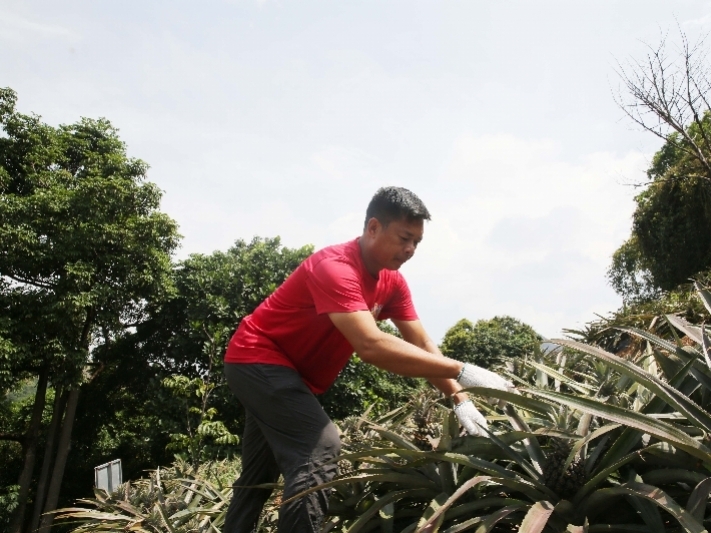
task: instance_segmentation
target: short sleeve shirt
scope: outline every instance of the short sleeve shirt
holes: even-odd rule
[[[368,272],[362,259],[358,238],[347,243],[324,248],[306,259],[273,294],[268,297],[252,314],[244,318],[230,341],[224,360],[229,363],[256,363],[282,365],[295,369],[315,395],[322,393],[329,388],[353,352],[353,348],[332,322],[327,314],[370,311],[376,320],[391,319],[409,321],[418,319],[407,284],[399,271],[381,270],[376,278]]]

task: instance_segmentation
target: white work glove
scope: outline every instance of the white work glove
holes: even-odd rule
[[[463,388],[480,387],[490,388],[510,392],[516,392],[515,386],[509,381],[495,373],[483,368],[467,363],[465,363],[459,375],[456,380]],[[499,407],[503,407],[506,402],[491,398],[490,403],[498,403]]]
[[[475,408],[473,402],[469,399],[454,406],[454,412],[459,422],[470,436],[488,436],[485,430],[487,427],[487,422],[483,415]]]

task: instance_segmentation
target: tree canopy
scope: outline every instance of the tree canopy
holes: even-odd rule
[[[709,108],[711,85],[703,40],[692,46],[681,31],[681,45],[677,49],[676,57],[670,57],[665,39],[655,48],[650,47],[647,57],[626,67],[620,66],[619,73],[628,96],[618,96],[620,108],[639,126],[663,140],[664,144],[654,156],[647,174],[649,180],[635,199],[636,204],[630,238],[614,253],[608,275],[612,287],[629,303],[649,301],[659,296],[662,291],[671,291],[711,268],[711,112]]]
[[[462,319],[446,332],[440,347],[443,354],[458,360],[471,363],[486,368],[497,366],[506,359],[521,357],[531,352],[536,344],[540,343],[542,339],[540,335],[535,332],[532,327],[510,316],[498,316],[488,320],[479,320],[474,324],[466,319]]]
[[[634,213],[631,236],[614,254],[608,277],[613,287],[626,300],[645,300],[657,296],[660,290],[671,290],[689,281],[691,277],[711,268],[711,180],[704,173],[697,160],[678,147],[686,142],[675,132],[655,155],[648,173],[651,182],[635,199],[637,205]],[[711,116],[707,113],[700,127],[694,123],[689,127],[690,135],[698,136],[701,126],[711,135]]]
[[[92,356],[100,347],[111,343],[143,319],[147,301],[166,289],[170,270],[170,255],[179,242],[176,223],[158,210],[161,193],[155,185],[144,181],[147,164],[129,157],[116,129],[106,119],[82,119],[75,124],[53,127],[42,122],[38,116],[21,114],[15,109],[16,95],[11,89],[1,89],[0,94],[0,188],[0,324],[3,328],[3,353],[13,355],[2,360],[6,366],[2,375],[20,379],[37,376],[38,382],[31,419],[22,439],[25,462],[19,483],[18,508],[10,531],[18,532],[22,529],[49,375],[52,387],[68,392],[67,401],[56,406],[64,411],[56,442],[57,450],[43,511],[53,511],[63,475],[81,383],[101,370]],[[5,379],[5,388],[14,385]]]

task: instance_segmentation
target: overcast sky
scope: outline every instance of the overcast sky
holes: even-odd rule
[[[109,118],[120,130],[130,155],[150,163],[149,178],[164,190],[163,210],[177,220],[184,238],[178,257],[227,249],[235,240],[280,235],[287,246],[323,246],[351,239],[361,232],[366,204],[378,187],[391,184],[410,188],[424,200],[433,215],[415,259],[403,267],[424,324],[437,341],[461,317],[475,321],[507,313],[528,323],[545,336],[554,337],[618,308],[621,302],[604,279],[611,255],[629,234],[635,189],[660,142],[627,122],[611,96],[618,86],[616,63],[645,56],[645,43],[656,45],[666,30],[675,41],[679,27],[693,39],[711,29],[711,3],[703,1],[385,1],[62,1],[0,0],[0,84],[18,91],[20,111],[38,113],[50,124],[75,122],[80,116]]]

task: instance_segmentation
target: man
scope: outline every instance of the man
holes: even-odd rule
[[[470,435],[485,434],[486,421],[460,389],[481,385],[510,391],[512,385],[492,372],[444,357],[425,331],[416,314],[407,285],[398,269],[413,256],[423,236],[425,220],[430,220],[430,213],[417,196],[405,188],[389,187],[378,189],[367,209],[362,236],[348,243],[324,248],[306,259],[289,278],[249,316],[243,319],[230,342],[224,359],[227,383],[246,409],[246,422],[242,443],[242,472],[234,487],[234,494],[225,521],[223,533],[252,533],[270,490],[248,487],[277,481],[280,473],[284,476],[284,500],[334,478],[337,468],[334,459],[341,449],[338,432],[315,398],[331,385],[354,351],[367,363],[404,376],[425,378],[454,401],[457,417]],[[314,491],[280,508],[279,533],[318,533],[327,509],[328,490]],[[390,318],[405,340],[384,333],[377,327],[376,320]]]

